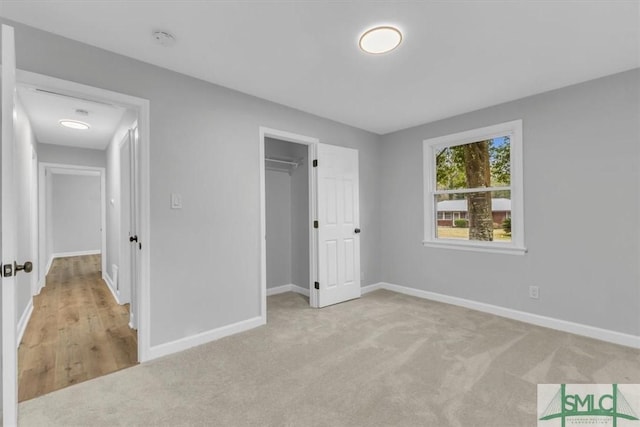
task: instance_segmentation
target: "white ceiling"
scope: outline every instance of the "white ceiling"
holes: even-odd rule
[[[524,1],[520,0],[486,1],[264,1],[23,1],[3,1],[2,16],[115,52],[315,114],[381,134],[626,70],[640,66],[639,1]],[[367,28],[377,24],[394,24],[404,32],[404,40],[400,47],[388,54],[373,56],[362,53],[357,46],[358,37]],[[175,34],[176,43],[169,48],[153,43],[151,32],[160,29]]]
[[[122,119],[126,109],[121,107],[62,95],[43,92],[30,87],[22,87],[18,88],[18,97],[30,120],[33,131],[38,142],[42,143],[85,148],[104,150],[108,145]],[[85,122],[91,126],[89,130],[75,130],[64,127],[59,124],[59,120],[68,119]],[[77,108],[89,112],[87,116],[76,113]]]

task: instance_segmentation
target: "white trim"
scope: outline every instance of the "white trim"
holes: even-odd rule
[[[84,256],[91,255],[98,255],[102,253],[103,252],[99,249],[95,249],[97,250],[75,251],[67,252],[55,253],[52,255],[52,259],[54,259],[68,257]]]
[[[424,231],[423,246],[429,247],[508,254],[515,254],[522,255],[527,252],[525,243],[524,228],[523,167],[523,124],[521,119],[485,127],[423,140],[423,175]],[[438,194],[463,193],[475,192],[477,189],[438,190],[435,180],[436,162],[436,150],[443,147],[456,146],[507,135],[510,136],[510,151],[511,181],[509,187],[495,187],[479,190],[483,191],[495,191],[509,189],[511,193],[511,216],[516,220],[512,222],[512,242],[477,242],[465,240],[439,239],[436,233],[437,216],[434,196]]]
[[[46,286],[46,277],[48,274],[50,270],[54,260],[53,256],[50,256],[47,262],[44,270],[44,274],[39,278],[38,284],[38,288],[35,294],[33,295],[36,295],[40,293],[42,289]]]
[[[428,247],[469,251],[504,254],[515,255],[523,255],[527,253],[527,248],[513,246],[500,242],[493,242],[493,244],[481,244],[483,243],[464,240],[446,239],[441,239],[434,241],[423,241],[423,246]]]
[[[52,266],[54,259],[54,257],[52,256],[50,256],[46,266],[46,270],[45,277],[49,272]]]
[[[462,194],[473,193],[486,192],[507,191],[511,191],[513,187],[509,186],[497,186],[495,187],[483,187],[469,188],[465,188],[446,190],[433,190],[433,195],[450,194]]]
[[[53,174],[67,175],[82,176],[100,176],[102,172],[97,169],[105,169],[103,168],[99,168],[71,165],[60,165],[58,166],[55,164],[43,162],[41,163],[44,164],[49,165],[49,171]]]
[[[291,286],[291,291],[305,296],[308,297],[310,296],[310,292],[308,288],[306,288],[293,284]]]
[[[266,289],[266,295],[269,296],[275,295],[283,293],[290,292],[294,289],[291,288],[295,285],[289,284],[285,285],[283,285]]]
[[[152,360],[161,357],[189,349],[190,348],[201,345],[232,335],[239,333],[264,325],[265,321],[263,317],[259,316],[208,331],[200,333],[163,344],[153,346],[149,349],[148,360]]]
[[[19,347],[21,341],[25,332],[27,326],[32,314],[34,308],[33,303],[33,298],[30,298],[28,303],[19,320],[17,326],[17,338],[16,347]]]
[[[116,290],[115,291],[115,286],[111,277],[105,272],[103,272],[102,277],[114,298],[116,302],[119,306],[123,304],[120,302],[118,294]]]
[[[383,283],[377,283],[369,285],[361,287],[361,294],[364,295],[371,292],[381,289],[383,289],[382,284]]]
[[[33,294],[32,297],[36,295],[39,295],[43,288],[45,287],[46,283],[46,274],[44,277],[39,279],[37,284],[37,288]]]
[[[416,297],[458,306],[515,320],[539,326],[583,336],[634,348],[640,348],[640,336],[628,334],[564,320],[521,311],[461,298],[388,283],[381,282],[366,288],[375,287],[370,290],[384,289]]]
[[[259,126],[259,175],[260,197],[260,227],[259,231],[260,251],[260,315],[266,324],[267,310],[266,306],[267,298],[269,294],[266,285],[266,190],[265,167],[265,142],[267,137],[308,146],[308,157],[309,163],[315,158],[316,150],[316,144],[319,143],[319,139],[284,131]],[[309,282],[313,283],[317,274],[316,238],[313,227],[309,226]],[[316,209],[316,192],[314,168],[309,166],[309,225],[315,215]],[[315,294],[310,296],[310,304],[313,308],[317,297]],[[301,287],[305,291],[309,291]]]
[[[17,70],[17,76],[20,83],[55,91],[61,91],[68,94],[116,104],[136,110],[138,114],[139,148],[139,167],[138,176],[140,180],[140,206],[138,230],[139,241],[143,244],[140,253],[140,280],[138,284],[138,293],[137,311],[138,341],[138,359],[141,363],[150,359],[149,353],[151,348],[150,339],[151,318],[150,273],[150,249],[151,245],[150,224],[150,104],[149,100],[121,93],[21,70]],[[105,264],[102,271],[106,270]]]
[[[270,296],[288,292],[293,292],[304,295],[309,297],[309,289],[293,284],[286,284],[288,285],[283,285],[271,288],[267,288],[267,296]]]

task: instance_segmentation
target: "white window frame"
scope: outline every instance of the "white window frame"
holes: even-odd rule
[[[522,255],[526,252],[524,230],[523,173],[523,143],[522,120],[515,120],[499,124],[429,139],[423,140],[424,172],[424,235],[423,246],[430,247]],[[511,180],[510,186],[504,187],[495,187],[491,190],[509,190],[511,196],[512,242],[504,242],[494,241],[490,242],[448,239],[438,239],[436,231],[437,206],[435,204],[435,195],[442,194],[442,190],[438,191],[436,184],[436,155],[438,150],[446,147],[457,146],[495,138],[509,135],[510,143]],[[477,189],[466,189],[448,190],[443,192],[458,193],[472,192]]]

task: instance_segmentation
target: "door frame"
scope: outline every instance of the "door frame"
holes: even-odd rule
[[[142,363],[151,360],[151,320],[150,311],[151,307],[150,288],[150,165],[150,101],[142,98],[44,75],[17,69],[17,84],[24,86],[29,86],[102,102],[112,103],[138,112],[139,152],[138,164],[139,190],[138,234],[142,246],[140,250],[139,281],[137,285],[137,293],[138,361]]]
[[[53,251],[46,259],[47,237],[47,213],[50,208],[47,204],[47,189],[50,183],[46,176],[52,176],[56,174],[61,174],[81,176],[100,176],[101,196],[100,195],[101,210],[101,267],[104,275],[106,264],[106,177],[105,179],[106,171],[104,167],[96,167],[54,163],[44,162],[40,162],[38,168],[38,267],[37,288],[33,295],[39,294],[46,282],[46,276],[56,255]]]
[[[260,249],[260,293],[261,307],[260,316],[263,322],[267,323],[267,315],[266,258],[266,183],[265,150],[266,138],[271,138],[283,141],[305,145],[308,147],[308,161],[311,162],[316,156],[317,144],[320,142],[318,138],[297,134],[290,132],[259,126],[259,164],[260,186],[260,225],[259,229]],[[309,285],[310,306],[317,307],[317,292],[311,287],[317,275],[317,253],[316,234],[311,224],[316,215],[316,182],[314,169],[310,164],[308,168],[309,198]]]

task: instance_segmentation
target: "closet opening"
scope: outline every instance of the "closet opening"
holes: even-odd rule
[[[266,240],[266,295],[270,296],[286,292],[293,292],[308,302],[312,276],[310,258],[312,217],[310,191],[310,174],[312,145],[287,141],[265,136],[264,141]]]

